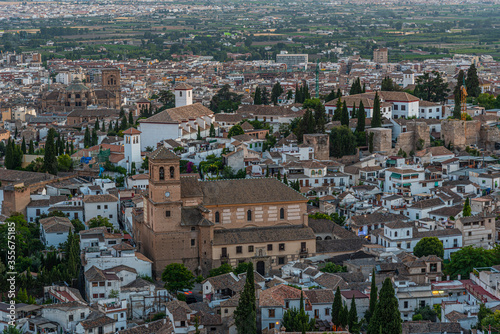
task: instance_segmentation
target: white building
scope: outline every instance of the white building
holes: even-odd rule
[[[184,83],[180,83],[180,84],[175,85],[174,89],[175,99],[175,107],[180,107],[190,105],[192,105],[193,91],[193,87],[189,85]]]
[[[141,151],[140,136],[141,132],[135,128],[131,127],[123,132],[124,138],[124,155],[127,166],[127,171],[131,174],[133,165],[135,165],[135,169],[140,168],[142,163]]]
[[[388,193],[397,194],[413,195],[425,193],[430,193],[430,190],[442,186],[442,179],[436,175],[432,174],[426,176],[424,169],[420,167],[410,168],[398,168],[395,167],[386,169],[385,173],[384,192]]]
[[[423,101],[419,101],[419,118],[430,119],[441,119],[443,118],[443,114],[442,110],[443,106],[437,103],[421,100]]]
[[[41,309],[42,313],[42,317],[50,321],[53,321],[59,324],[62,328],[64,332],[75,332],[76,327],[80,322],[85,320],[90,315],[91,311],[90,307],[80,302],[72,301],[73,302],[61,303],[47,305]]]
[[[414,75],[413,71],[409,70],[407,70],[403,72],[403,88],[405,88],[410,85],[414,85],[415,83]]]
[[[113,195],[107,194],[101,195],[90,195],[84,196],[83,201],[84,206],[85,222],[93,218],[98,217],[108,218],[110,223],[117,229],[119,228],[118,215],[118,198]]]
[[[65,217],[54,217],[56,216],[40,219],[40,239],[46,247],[54,247],[58,248],[62,244],[67,241],[69,232],[74,230],[73,226],[69,219]]]
[[[94,266],[85,271],[85,276],[86,298],[88,302],[93,303],[97,301],[102,299],[115,298],[119,295],[120,287],[120,278],[113,272],[106,270],[102,270]],[[118,295],[113,297],[113,293],[114,294]]]

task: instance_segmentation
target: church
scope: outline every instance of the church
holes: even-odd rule
[[[62,110],[69,111],[76,109],[85,109],[90,105],[102,107],[120,109],[121,103],[120,70],[116,68],[106,68],[101,70],[101,89],[95,89],[84,84],[77,78],[69,85],[63,89],[59,89],[47,92],[42,96],[41,103],[41,107],[43,111],[58,111]]]
[[[312,229],[308,226],[307,205],[307,198],[275,178],[263,178],[202,181],[198,179],[198,174],[180,176],[180,158],[163,145],[149,155],[149,189],[144,198],[144,206],[142,211],[136,210],[133,216],[133,232],[138,250],[154,261],[153,268],[154,276],[159,277],[166,266],[172,263],[182,263],[197,275],[207,275],[210,269],[217,267],[224,263],[229,263],[233,267],[242,262],[253,262],[256,269],[261,275],[267,275],[290,261],[312,256],[316,253],[316,238]]]

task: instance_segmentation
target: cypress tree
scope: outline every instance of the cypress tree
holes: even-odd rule
[[[209,132],[209,136],[211,137],[215,137],[216,135],[216,134],[215,130],[214,125],[215,124],[211,123]]]
[[[287,186],[288,184],[287,175],[285,172],[283,179],[283,184],[284,182]]]
[[[366,91],[366,84],[364,83],[363,82],[362,93],[365,93]]]
[[[261,100],[263,105],[268,105],[269,103],[269,94],[266,87],[263,87],[262,91],[261,92]]]
[[[294,103],[299,103],[299,97],[300,93],[298,85],[298,83],[296,83],[295,88],[295,94]]]
[[[463,215],[464,217],[468,217],[472,215],[471,211],[470,200],[468,196],[464,204],[463,211]]]
[[[18,131],[17,127],[15,129],[14,138],[15,140],[18,136]]]
[[[135,123],[134,122],[132,111],[130,111],[128,117],[128,121],[130,126],[131,126]]]
[[[91,144],[91,146],[94,146],[98,144],[98,138],[96,128],[94,127],[92,131]]]
[[[34,145],[33,140],[30,140],[28,152],[30,154],[34,154]]]
[[[100,131],[100,128],[99,119],[96,119],[95,126],[96,130],[99,131]]]
[[[371,318],[368,328],[368,334],[375,334],[379,333],[386,334],[398,334],[402,333],[402,321],[398,303],[392,283],[390,279],[386,278],[381,289],[379,297],[379,301]]]
[[[375,269],[373,269],[372,272],[371,288],[370,292],[369,309],[366,311],[365,316],[366,321],[369,323],[371,317],[374,313],[377,303],[378,294],[378,290],[376,285],[375,274]]]
[[[340,98],[342,96],[342,92],[341,92],[340,88],[338,88],[337,93],[337,98]]]
[[[14,152],[13,150],[11,138],[9,138],[7,142],[5,157],[4,162],[6,168],[9,169],[13,169],[13,158]]]
[[[339,316],[340,320],[340,325],[341,323],[342,328],[346,328],[348,324],[348,320],[349,310],[346,304],[344,304],[341,311]]]
[[[262,103],[261,90],[259,86],[257,86],[255,91],[254,98],[254,105],[261,105]]]
[[[278,101],[279,95],[280,97],[283,93],[283,89],[279,82],[276,82],[272,89],[271,93],[271,97],[272,103],[276,105]]]
[[[125,114],[123,107],[122,108],[121,106],[120,111],[119,117],[121,118],[126,115]]]
[[[334,112],[332,119],[334,121],[341,121],[342,109],[342,101],[341,97],[338,97],[335,111]]]
[[[234,318],[236,327],[238,334],[254,334],[257,332],[256,311],[255,286],[253,267],[253,263],[249,261],[247,269],[246,280],[243,291],[242,291],[238,305],[234,313]]]
[[[71,151],[70,149],[71,154],[73,154],[75,152],[74,147],[73,141],[72,143],[71,141],[70,147]]]
[[[127,122],[127,117],[124,115],[122,118],[121,125],[120,129],[122,130],[126,130],[128,125]]]
[[[21,146],[21,150],[23,154],[26,154],[26,144],[24,136],[23,137],[23,138]]]
[[[65,143],[64,137],[65,136],[61,135],[59,136],[60,140],[58,155],[64,155],[64,147],[65,149],[64,141]]]
[[[91,137],[90,132],[88,127],[87,126],[84,134],[84,147],[90,147],[91,145]]]
[[[120,121],[116,120],[114,126],[114,130],[116,133],[117,135],[120,129],[119,126],[119,122]]]
[[[65,154],[70,155],[71,155],[69,146],[69,142],[67,141],[66,140]]]
[[[345,126],[349,127],[349,116],[348,109],[346,104],[346,100],[345,102],[344,100],[342,108],[341,120],[341,125],[345,125]]]
[[[350,333],[355,334],[359,333],[358,323],[358,319],[356,305],[354,295],[352,297],[351,304],[348,315],[348,323],[349,331]]]
[[[332,307],[331,315],[332,317],[332,321],[335,326],[339,326],[341,325],[341,321],[340,316],[343,308],[342,303],[341,295],[339,287],[337,285],[337,289],[335,293],[333,302]]]
[[[337,98],[336,92],[332,89],[332,90],[327,96],[325,100],[327,102],[331,101]]]
[[[376,92],[374,102],[373,109],[373,113],[372,117],[371,126],[373,128],[377,128],[382,126],[382,122],[380,106],[380,100],[378,96],[378,92]]]
[[[474,63],[472,63],[469,68],[467,72],[466,84],[467,90],[467,94],[470,96],[474,97],[478,97],[480,93],[479,80],[477,73],[477,70]]]
[[[362,101],[361,100],[357,114],[357,124],[356,131],[359,132],[364,132],[365,130],[365,122],[366,116],[364,106]]]
[[[56,175],[57,173],[57,164],[56,153],[57,155],[54,139],[56,133],[55,129],[51,128],[48,132],[45,148],[44,161],[44,170],[49,173],[52,174]]]

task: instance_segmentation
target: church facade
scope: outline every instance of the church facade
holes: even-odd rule
[[[181,177],[179,163],[180,159],[171,151],[162,146],[149,156],[149,193],[145,196],[143,212],[134,214],[134,235],[138,250],[154,261],[153,268],[154,274],[158,277],[169,263],[182,263],[196,274],[206,275],[210,269],[217,267],[224,263],[236,266],[241,262],[253,262],[259,274],[266,275],[290,261],[311,256],[316,253],[316,236],[308,225],[307,212],[307,198],[275,178],[199,181],[198,175]]]
[[[101,71],[101,89],[95,89],[84,84],[77,78],[69,85],[63,89],[54,90],[46,93],[42,96],[41,103],[42,110],[71,110],[81,108],[86,108],[92,105],[102,107],[120,109],[121,103],[120,70],[115,68],[108,68]]]

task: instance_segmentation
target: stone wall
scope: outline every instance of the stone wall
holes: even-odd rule
[[[474,120],[470,121],[466,121],[451,119],[447,120],[443,120],[441,128],[441,138],[444,142],[444,145],[447,146],[451,144],[452,147],[459,150],[464,150],[467,146],[476,145],[480,144],[481,136],[481,125],[480,121]],[[484,135],[487,137],[492,137],[485,133]]]
[[[415,152],[426,148],[430,146],[430,133],[429,126],[424,122],[420,122],[415,120],[407,123],[407,132],[403,132],[398,136],[397,141],[395,148],[396,153],[401,149],[408,154],[412,151]]]
[[[398,136],[395,148],[396,154],[400,149],[407,153],[408,155],[413,149],[414,151],[414,136],[413,132],[406,132],[402,133]]]
[[[373,151],[376,152],[389,153],[392,149],[392,130],[385,128],[371,128],[366,130],[368,137],[372,133],[374,134],[373,141]]]
[[[480,137],[481,141],[479,146],[486,149],[491,151],[495,150],[495,144],[496,142],[500,142],[500,130],[498,127],[494,126],[493,127],[486,125],[482,125],[480,131]]]
[[[329,160],[329,134],[304,134],[303,139],[303,143],[314,148],[314,153],[315,159],[320,160]]]

